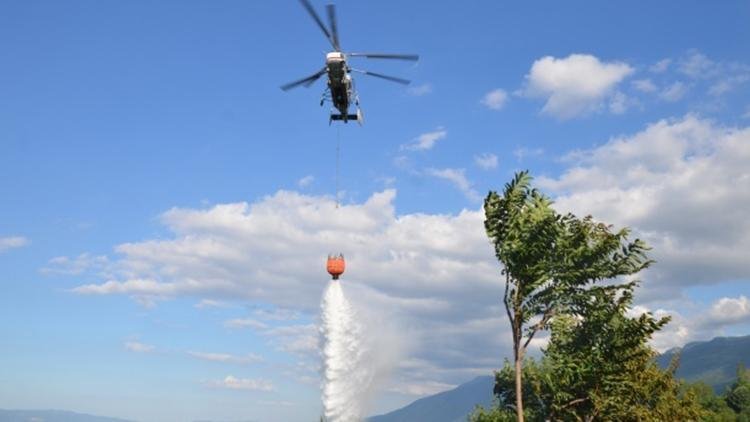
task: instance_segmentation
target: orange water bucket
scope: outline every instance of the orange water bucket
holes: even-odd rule
[[[338,280],[340,275],[344,273],[345,269],[345,260],[343,254],[336,255],[329,255],[327,261],[326,267],[328,272],[334,280]]]

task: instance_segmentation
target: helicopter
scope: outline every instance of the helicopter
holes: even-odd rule
[[[320,100],[321,107],[327,101],[331,101],[333,108],[330,115],[329,124],[333,121],[342,121],[346,124],[350,119],[362,124],[363,118],[359,103],[359,99],[351,73],[355,72],[387,80],[408,86],[411,81],[404,79],[373,72],[351,68],[346,60],[351,57],[364,57],[370,59],[390,59],[416,61],[420,58],[415,54],[356,53],[346,53],[341,50],[338,33],[335,6],[329,3],[326,7],[330,30],[325,25],[308,0],[299,0],[327,38],[334,50],[326,54],[325,66],[313,74],[298,80],[282,85],[281,89],[285,91],[301,86],[309,87],[324,75],[327,75],[327,86]],[[357,108],[355,113],[349,113],[349,109],[352,104]]]

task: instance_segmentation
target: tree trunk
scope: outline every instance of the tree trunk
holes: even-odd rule
[[[516,402],[517,422],[524,422],[523,402],[522,379],[522,356],[520,348],[520,344],[518,344],[517,349],[515,355],[515,382]]]

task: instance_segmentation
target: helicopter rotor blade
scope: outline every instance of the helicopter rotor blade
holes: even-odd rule
[[[331,34],[319,16],[315,11],[309,0],[299,0],[300,2],[310,15],[315,21],[326,37],[334,48],[336,48],[336,44]]]
[[[382,74],[363,70],[356,69],[351,69],[349,70],[356,72],[376,77],[384,79],[401,84],[406,85],[410,84],[410,80],[400,78]]]
[[[419,55],[415,54],[397,54],[375,53],[347,53],[347,56],[354,57],[363,57],[375,59],[389,59],[404,60],[415,61],[419,60]]]
[[[313,74],[304,78],[291,82],[281,86],[280,88],[285,91],[295,88],[301,85],[308,87],[316,81],[323,75],[327,72],[325,67]]]
[[[337,51],[341,51],[340,47],[338,33],[336,16],[335,9],[335,4],[328,4],[326,7],[329,24],[330,29],[332,37],[331,37],[334,49]]]

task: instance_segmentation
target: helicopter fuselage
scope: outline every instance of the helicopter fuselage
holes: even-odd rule
[[[345,54],[341,52],[331,52],[326,55],[326,70],[328,77],[328,87],[333,105],[338,111],[340,115],[332,115],[332,120],[341,120],[346,121],[350,119],[357,119],[356,115],[349,115],[348,111],[349,107],[352,102],[357,102],[352,79],[348,67]]]

